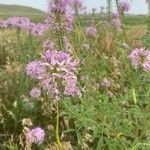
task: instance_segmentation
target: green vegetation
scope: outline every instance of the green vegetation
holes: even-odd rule
[[[49,27],[44,34],[36,35],[31,32],[33,30],[24,30],[24,27],[14,27],[10,25],[0,28],[0,150],[150,150],[150,55],[150,43],[147,26],[148,17],[144,16],[125,16],[123,24],[123,29],[119,30],[102,19],[107,20],[106,16],[102,17],[97,15],[91,19],[91,15],[86,16],[77,16],[77,21],[73,22],[73,29],[70,33],[61,26],[59,30]],[[27,7],[0,5],[1,18],[7,18],[11,16],[26,16],[30,18],[34,21],[43,21],[46,15],[41,11]],[[82,94],[71,96],[64,93],[64,85],[67,85],[63,79],[64,75],[67,80],[75,79]],[[37,127],[41,127],[45,132],[45,139],[40,143],[32,142],[32,139],[27,137],[30,130]],[[43,66],[35,66],[27,70],[26,65],[35,60],[39,60],[45,66],[42,72]],[[41,91],[40,96],[36,98],[31,93],[32,87],[38,87]],[[136,51],[143,49],[142,54],[137,52],[134,58],[134,64],[129,55],[137,47]],[[75,65],[71,63],[71,69],[68,67],[71,59],[79,60],[79,66],[77,70]],[[30,78],[27,74],[28,70],[38,76],[39,69],[41,73],[39,78]],[[52,53],[58,50],[63,53],[63,57],[57,56],[52,58]],[[61,94],[56,95],[57,90],[52,86],[54,82]],[[56,21],[64,21],[64,16],[59,18],[57,13]],[[66,52],[69,56],[70,60],[66,62]],[[33,138],[40,138],[38,133],[36,137],[32,134]],[[71,82],[73,86],[75,81],[71,80]],[[61,73],[65,70],[67,74]],[[73,75],[75,71],[77,78]],[[93,19],[93,23],[88,21]],[[142,68],[146,67],[147,71]],[[48,52],[44,55],[44,51]],[[71,86],[71,90],[75,88]],[[38,28],[37,33],[40,29]]]

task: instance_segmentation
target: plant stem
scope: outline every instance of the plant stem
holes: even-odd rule
[[[110,23],[111,22],[111,18],[112,6],[112,1],[111,0],[107,0],[108,13],[108,18]]]
[[[62,146],[59,135],[59,108],[58,101],[57,99],[56,108],[57,106],[57,110],[56,123],[56,128],[55,133],[58,146],[60,150],[62,150]]]
[[[63,44],[62,35],[60,31],[58,31],[58,38],[59,46],[60,50],[63,50]]]

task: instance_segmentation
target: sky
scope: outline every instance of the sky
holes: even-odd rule
[[[29,6],[34,8],[38,8],[38,9],[46,11],[47,9],[47,1],[49,0],[0,0],[0,4],[13,4],[18,5]],[[131,9],[129,13],[134,14],[146,14],[147,12],[147,5],[145,4],[145,0],[132,0],[131,5]],[[107,0],[83,0],[84,5],[88,8],[88,12],[89,11],[93,8],[97,8],[97,10],[99,10],[101,6],[106,6],[106,2],[105,1]]]

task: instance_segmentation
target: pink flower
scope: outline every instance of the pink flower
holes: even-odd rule
[[[72,0],[72,1],[71,5],[74,10],[78,12],[83,10],[84,9],[83,6],[82,0]]]
[[[4,20],[0,20],[0,28],[7,28],[7,22]]]
[[[112,18],[115,19],[119,19],[119,14],[114,12],[113,14],[112,12]]]
[[[77,86],[77,77],[73,75],[66,75],[65,78],[66,82],[65,91],[64,90],[65,95],[73,96],[77,95],[80,96],[81,94],[81,93],[78,87]]]
[[[42,128],[38,127],[36,128],[35,128],[29,131],[26,135],[27,141],[32,144],[32,143],[39,144],[43,143],[44,141],[45,136],[45,132]]]
[[[33,88],[30,92],[30,96],[34,98],[39,98],[41,95],[41,90],[40,89],[35,87],[36,88]]]
[[[33,24],[31,27],[31,34],[35,36],[43,36],[48,30],[48,26],[45,24],[37,23],[39,24]]]
[[[146,50],[143,48],[137,48],[135,49],[130,53],[129,58],[131,61],[132,65],[135,69],[142,68],[144,71],[149,72],[150,70],[150,50]]]
[[[40,61],[34,60],[36,61],[33,61],[28,64],[27,63],[26,69],[27,75],[28,75],[34,79],[41,79],[42,78],[46,75],[47,71],[46,73],[46,68],[42,62]]]
[[[117,31],[121,31],[121,22],[119,16],[119,14],[117,13],[113,13],[112,16],[112,23],[115,28]]]
[[[128,1],[124,0],[125,1],[121,1],[119,4],[119,9],[120,7],[121,11],[126,12],[128,12],[130,8],[130,5]]]
[[[47,50],[48,51],[44,52],[40,61],[34,61],[28,64],[26,68],[27,72],[27,76],[28,75],[34,79],[37,79],[39,82],[39,84],[47,93],[48,94],[54,97],[58,97],[58,95],[63,94],[71,96],[76,96],[80,95],[80,91],[77,85],[77,77],[76,75],[77,69],[79,62],[71,57],[70,54],[65,52],[54,50],[53,51]],[[39,96],[37,90],[37,89],[32,91],[32,96],[37,97]]]
[[[55,45],[54,42],[50,41],[49,42],[48,40],[43,43],[43,48],[46,50],[53,50]]]
[[[19,28],[26,29],[27,25],[28,27],[30,23],[31,23],[29,18],[25,17],[13,17],[9,18],[6,22],[8,27],[17,28]]]
[[[114,19],[113,18],[112,23],[117,31],[121,31],[121,24],[120,19]]]
[[[97,29],[96,28],[91,26],[92,27],[87,27],[85,30],[86,34],[91,37],[94,37],[95,38],[97,34]]]
[[[48,10],[48,16],[46,20],[47,25],[54,31],[59,31],[61,30],[71,32],[73,28],[74,14],[73,16],[72,10],[70,4],[71,4],[70,0],[60,0],[56,1],[52,1],[49,3]]]

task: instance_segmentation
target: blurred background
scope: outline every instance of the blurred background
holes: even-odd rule
[[[46,11],[47,9],[47,4],[48,0],[39,0],[37,3],[37,0],[0,0],[0,4],[17,5],[27,6],[39,9],[43,11]],[[146,4],[144,0],[127,0],[131,2],[131,8],[129,12],[131,14],[145,14],[147,13],[147,9],[148,9]],[[88,13],[92,8],[96,8],[98,12],[99,10],[100,12],[101,7],[106,7],[106,1],[108,0],[83,0],[84,3],[87,8]],[[113,3],[115,3],[114,1]],[[1,12],[1,8],[0,10]]]

